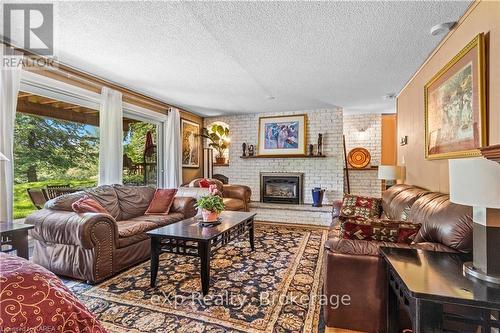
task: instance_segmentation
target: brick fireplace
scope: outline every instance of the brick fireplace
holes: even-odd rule
[[[278,173],[274,172],[268,173],[260,173],[260,182],[261,202],[270,203],[293,204],[303,204],[303,173],[293,173],[289,172],[285,173]]]
[[[282,112],[247,114],[232,115],[208,118],[204,119],[205,127],[216,121],[221,121],[227,124],[230,130],[231,142],[228,165],[222,166],[214,166],[214,173],[223,175],[229,178],[229,184],[243,184],[249,186],[252,191],[251,201],[265,205],[280,207],[277,203],[265,203],[261,201],[260,172],[290,173],[303,173],[302,204],[312,204],[311,188],[320,187],[327,189],[324,201],[325,206],[334,200],[343,198],[343,167],[344,161],[342,144],[343,118],[342,109],[334,107],[330,109],[309,110]],[[242,154],[242,144],[258,146],[258,129],[259,117],[268,116],[295,115],[297,114],[307,114],[307,144],[317,145],[318,133],[322,133],[324,139],[323,158],[282,158],[278,156],[271,158],[239,158]],[[291,205],[283,204],[291,209]]]

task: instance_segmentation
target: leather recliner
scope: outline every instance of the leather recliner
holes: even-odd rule
[[[380,257],[379,251],[380,247],[396,247],[451,252],[472,252],[472,208],[451,203],[448,195],[429,191],[407,185],[396,185],[382,193],[382,218],[423,224],[412,245],[360,240],[343,239],[339,231],[339,218],[342,202],[336,202],[334,206],[334,217],[330,231],[330,235],[325,245],[324,268],[324,293],[329,299],[349,294],[350,300],[349,305],[332,306],[331,302],[324,307],[324,317],[326,326],[365,332],[386,332],[387,282],[385,261]]]
[[[30,233],[34,240],[34,251],[32,260],[56,274],[97,283],[121,271],[150,257],[150,240],[146,232],[196,215],[195,199],[190,197],[175,197],[169,215],[144,215],[154,195],[155,188],[115,185],[106,185],[91,189],[61,196],[46,202],[44,209],[35,212],[26,218],[25,223],[35,225]],[[72,203],[84,196],[88,195],[100,203],[111,214],[91,213],[77,214],[72,209]]]

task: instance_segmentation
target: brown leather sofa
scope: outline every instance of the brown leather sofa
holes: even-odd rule
[[[331,304],[325,306],[324,311],[325,324],[329,327],[341,328],[365,332],[386,332],[387,283],[385,263],[379,255],[379,247],[391,247],[412,248],[436,251],[457,252],[472,252],[472,208],[451,203],[448,195],[428,191],[408,185],[396,185],[382,193],[383,218],[393,220],[404,220],[423,224],[412,245],[393,243],[343,239],[339,233],[339,213],[342,202],[335,203],[334,216],[329,238],[325,244],[324,291],[327,297],[334,297],[350,296],[350,305],[336,307]]]
[[[240,185],[224,184],[220,181],[216,179],[208,179],[208,181],[216,185],[219,191],[222,193],[224,205],[226,210],[233,211],[249,211],[249,206],[251,195],[251,188],[245,185]],[[190,187],[200,187],[200,181],[204,178],[198,178],[191,181],[188,185]]]
[[[153,197],[155,189],[148,187],[137,187],[117,185],[106,185],[91,189],[61,196],[46,202],[44,209],[35,212],[26,218],[26,223],[34,225],[31,235],[34,239],[34,251],[32,260],[57,274],[96,283],[111,276],[124,269],[150,257],[150,239],[144,232],[196,215],[195,199],[188,197],[176,197],[168,215],[144,215]],[[71,204],[85,195],[90,195],[113,215],[95,213],[76,214],[71,208]]]

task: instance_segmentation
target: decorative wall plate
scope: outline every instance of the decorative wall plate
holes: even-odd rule
[[[364,148],[358,147],[351,150],[348,155],[348,162],[350,166],[356,169],[360,169],[364,168],[370,163],[371,157],[371,156],[368,150]]]

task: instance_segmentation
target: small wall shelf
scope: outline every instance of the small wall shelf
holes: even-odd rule
[[[229,165],[229,163],[219,164],[214,163],[213,166],[216,167],[228,167]]]
[[[240,158],[245,159],[265,158],[325,158],[328,156],[324,155],[255,155],[251,156],[240,156]]]
[[[359,168],[353,168],[351,167],[347,168],[350,171],[374,171],[378,170],[378,166],[369,166],[371,167]],[[345,168],[344,168],[345,171],[347,169]]]

